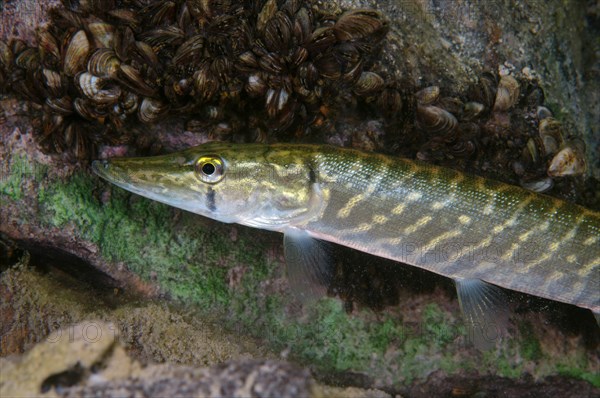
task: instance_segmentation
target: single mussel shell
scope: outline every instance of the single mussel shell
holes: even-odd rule
[[[484,105],[478,102],[470,101],[472,102],[467,102],[464,106],[462,120],[468,121],[476,119],[476,118],[482,114],[485,109]]]
[[[96,48],[112,48],[114,45],[114,34],[115,30],[114,26],[108,23],[104,22],[94,22],[87,25],[87,29],[93,39]]]
[[[83,127],[76,122],[72,122],[67,125],[64,131],[64,143],[66,147],[71,148],[73,154],[76,158],[81,159],[87,159],[92,151],[92,143]]]
[[[314,105],[319,102],[319,97],[318,93],[316,89],[309,89],[304,86],[301,82],[299,78],[295,78],[293,81],[293,89],[298,98],[301,98],[303,102],[309,104]]]
[[[184,65],[190,63],[198,63],[202,56],[204,48],[204,37],[198,34],[191,37],[187,40],[180,46],[178,48],[172,60],[172,64],[177,66]]]
[[[509,76],[502,76],[498,85],[496,96],[493,109],[494,111],[503,112],[508,110],[514,106],[517,102],[519,98],[520,90],[519,84],[517,80],[513,77],[508,75]]]
[[[373,95],[382,90],[384,86],[384,80],[377,74],[373,72],[367,71],[368,72],[363,72],[358,80],[355,84],[353,88],[354,93],[359,96],[368,96]]]
[[[313,29],[312,16],[311,12],[306,8],[302,6],[296,14],[294,20],[293,32],[296,44],[302,45],[308,41],[311,37]]]
[[[72,114],[74,110],[72,100],[69,96],[65,96],[58,98],[46,98],[46,104],[52,111],[65,116]]]
[[[13,66],[14,58],[14,54],[12,50],[9,45],[4,42],[5,41],[0,40],[0,65],[2,70],[8,71]]]
[[[267,85],[263,78],[262,78],[260,74],[253,74],[248,76],[248,80],[245,86],[245,90],[250,96],[255,97],[261,97],[265,94],[267,89]]]
[[[108,80],[102,77],[95,76],[88,72],[79,72],[75,77],[75,83],[80,92],[84,95],[89,98],[93,98],[104,86],[108,81]]]
[[[544,119],[549,118],[553,116],[552,113],[547,107],[543,106],[538,106],[536,110],[536,115],[537,117],[540,121]]]
[[[269,51],[276,52],[287,53],[292,44],[293,30],[292,22],[289,16],[283,11],[278,11],[273,18],[268,21],[265,27],[264,34],[264,41],[266,46]]]
[[[89,73],[99,77],[108,77],[110,78],[115,77],[121,63],[115,52],[110,49],[102,48],[94,51],[88,60],[87,69]]]
[[[299,46],[297,47],[296,47],[290,58],[290,62],[294,67],[298,67],[299,66],[307,60],[309,56],[309,52],[303,47]]]
[[[475,152],[476,146],[473,141],[469,140],[460,139],[449,147],[452,157],[461,158],[467,158],[471,156]]]
[[[43,29],[37,29],[37,36],[39,53],[44,63],[48,66],[57,66],[61,59],[60,50],[57,39],[47,30]]]
[[[183,92],[186,90],[180,90],[178,87],[178,81],[174,76],[168,75],[164,80],[162,85],[164,94],[172,105],[178,106],[183,104],[181,96],[185,95]],[[189,88],[191,92],[191,88],[189,85],[185,88]],[[179,94],[180,91],[182,94]]]
[[[90,44],[85,31],[83,30],[79,30],[72,36],[64,54],[63,65],[63,71],[68,76],[73,76],[78,72],[84,69],[85,65],[90,49]]]
[[[277,0],[267,0],[264,4],[261,10],[258,14],[256,27],[259,32],[264,32],[268,22],[272,19],[277,11],[278,11]]]
[[[203,102],[208,101],[216,94],[219,88],[219,83],[216,75],[212,71],[207,63],[202,63],[200,67],[194,74],[193,78],[195,90],[195,96]]]
[[[464,108],[464,104],[459,98],[455,97],[444,97],[438,100],[437,105],[438,106],[446,110],[454,115],[461,120],[463,114]]]
[[[276,116],[268,121],[268,127],[275,132],[285,131],[289,129],[295,121],[298,107],[297,102],[293,98],[289,98],[287,104]]]
[[[545,154],[548,155],[554,154],[563,144],[564,142],[562,130],[562,124],[557,120],[552,117],[546,117],[539,121],[538,132],[543,144]]]
[[[456,117],[449,112],[439,107],[430,105],[426,106],[417,105],[417,122],[420,128],[431,133],[445,133],[454,130],[458,124]]]
[[[191,79],[186,78],[173,82],[173,85],[172,83],[173,91],[179,96],[183,96],[188,95],[191,91],[193,87],[193,83],[192,83]]]
[[[139,104],[139,96],[131,92],[127,92],[122,99],[120,103],[121,108],[126,115],[130,115],[136,112]]]
[[[480,103],[484,105],[488,110],[493,108],[496,97],[497,92],[498,82],[496,75],[492,73],[488,72],[484,72],[480,77],[477,85],[471,89],[472,93],[471,96],[475,101]]]
[[[130,26],[133,30],[137,30],[140,22],[138,16],[140,15],[133,10],[125,8],[119,8],[108,11],[108,15],[120,24],[124,24]]]
[[[28,48],[18,54],[15,60],[15,64],[20,68],[32,71],[39,66],[40,60],[39,54],[37,50],[33,48]]]
[[[587,167],[584,152],[582,149],[582,145],[568,145],[558,152],[552,159],[548,167],[547,174],[551,177],[560,177],[581,175],[586,172]]]
[[[154,26],[169,25],[174,24],[177,7],[176,2],[169,0],[167,1],[160,1],[148,2],[148,4],[140,10],[140,14],[144,19],[145,24],[149,26]]]
[[[129,65],[125,64],[121,64],[116,74],[116,79],[131,90],[137,94],[144,96],[152,96],[156,95],[156,90],[146,82],[137,69]]]
[[[310,40],[304,47],[308,50],[310,54],[314,56],[320,54],[333,47],[336,42],[336,37],[332,27],[322,27],[315,30],[312,35]]]
[[[350,68],[343,68],[343,72],[342,77],[343,81],[354,86],[362,74],[363,70],[363,61],[362,59]]]
[[[282,72],[285,68],[285,64],[282,58],[276,53],[270,52],[260,57],[258,63],[261,68],[266,71],[270,73],[278,74]]]
[[[290,98],[290,93],[284,88],[272,88],[267,90],[266,97],[266,107],[267,113],[270,118],[274,118],[286,109],[286,105],[287,105]]]
[[[336,80],[340,78],[341,74],[341,67],[340,63],[336,57],[330,52],[328,52],[314,60],[313,64],[319,72],[320,75],[325,78],[331,80]]]
[[[358,49],[353,43],[349,42],[343,42],[336,44],[333,48],[333,53],[340,62],[345,71],[346,70],[353,68],[357,63],[361,62],[361,55]]]
[[[154,123],[162,117],[167,113],[169,109],[169,105],[160,100],[153,98],[145,97],[142,101],[138,109],[138,116],[139,120],[145,123]]]
[[[246,51],[238,56],[238,61],[236,65],[237,69],[243,72],[250,72],[254,71],[259,67],[257,58],[255,54],[251,51]]]
[[[541,139],[537,138],[529,138],[525,147],[523,148],[521,157],[525,164],[529,166],[532,165],[534,166],[540,164],[542,159],[542,155],[540,149],[538,149],[542,146]]]
[[[195,25],[194,27],[195,22],[189,10],[187,3],[185,3],[179,8],[179,12],[177,18],[177,26],[181,29],[186,32],[186,36],[192,35],[195,30]]]
[[[438,101],[440,94],[440,90],[439,86],[429,86],[420,90],[415,93],[415,97],[419,105],[430,105]]]
[[[150,45],[155,53],[158,54],[165,48],[175,48],[181,45],[185,38],[185,33],[176,26],[166,26],[141,33],[139,36],[142,41]]]
[[[63,127],[65,118],[62,114],[45,112],[42,116],[42,132],[44,137],[50,136],[58,131]]]
[[[28,46],[23,40],[19,39],[11,39],[9,43],[8,44],[14,55],[15,56],[16,56],[28,48],[30,48]]]
[[[373,41],[379,41],[384,37],[388,29],[387,21],[381,12],[375,10],[365,9],[358,9],[346,12],[338,19],[333,28],[336,38],[340,41],[352,41],[369,39]]]
[[[119,59],[124,62],[130,59],[130,54],[136,42],[133,30],[128,26],[123,29],[118,29],[115,33],[115,43],[114,50]]]
[[[51,97],[56,97],[60,96],[63,92],[63,87],[64,87],[61,75],[57,72],[50,69],[44,68],[42,71],[43,82],[47,92]]]
[[[224,84],[228,83],[232,75],[233,65],[231,61],[228,57],[223,56],[219,56],[214,58],[210,66],[210,68],[213,73],[218,79],[220,83]]]
[[[157,55],[152,47],[148,44],[144,42],[140,41],[136,41],[132,49],[134,50],[132,53],[132,59],[137,62],[141,65],[148,65],[147,71],[162,67]]]
[[[318,81],[319,77],[319,73],[314,64],[309,62],[301,65],[298,69],[297,74],[299,78],[300,84],[304,87],[310,90],[314,88]]]
[[[547,177],[543,177],[538,179],[526,181],[522,180],[520,183],[522,187],[528,190],[539,193],[543,193],[548,191],[553,188],[554,182],[551,178]]]
[[[81,14],[72,10],[58,7],[49,10],[50,19],[55,27],[59,29],[67,29],[73,27],[78,29],[82,29],[85,25],[84,18]]]
[[[278,8],[282,11],[285,12],[288,16],[293,17],[300,9],[300,8],[303,4],[304,3],[300,0],[287,0]]]
[[[81,98],[74,98],[73,105],[76,112],[85,119],[91,121],[97,121],[103,124],[106,117],[106,112],[96,107],[90,100],[86,100]]]

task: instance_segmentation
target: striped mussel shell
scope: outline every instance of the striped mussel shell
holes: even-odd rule
[[[157,90],[146,81],[139,70],[134,67],[130,65],[125,64],[121,64],[119,68],[116,73],[115,77],[119,82],[125,86],[131,91],[137,94],[145,96],[153,96],[157,94]]]
[[[374,95],[383,89],[385,83],[382,77],[376,73],[368,71],[364,71],[366,72],[362,72],[360,77],[354,85],[353,87],[353,91],[358,97]]]
[[[195,71],[193,78],[195,93],[195,97],[199,99],[202,103],[211,100],[219,90],[219,85],[217,76],[209,64],[205,62]]]
[[[85,26],[90,35],[90,38],[93,40],[95,48],[111,48],[114,46],[115,32],[115,28],[113,25],[106,22],[93,22]]]
[[[70,37],[69,43],[64,53],[63,64],[63,72],[68,76],[75,76],[75,74],[84,69],[87,58],[90,51],[90,44],[86,32],[83,30],[79,30]]]
[[[543,151],[546,156],[554,154],[564,145],[564,139],[562,129],[562,123],[555,119],[547,108],[541,106],[537,108],[537,113],[539,121],[538,124],[538,131],[542,144]]]
[[[430,133],[447,133],[452,131],[458,126],[458,120],[454,115],[446,110],[436,106],[430,105],[418,105],[416,118],[418,127]]]
[[[110,80],[106,78],[96,76],[88,72],[80,72],[75,77],[76,84],[78,88],[83,95],[97,104],[102,105],[114,104],[118,101],[122,91],[119,86],[106,87],[110,82]]]
[[[95,121],[103,124],[106,119],[107,113],[105,109],[98,108],[91,100],[82,98],[75,98],[73,101],[73,106],[78,115],[89,121]]]
[[[61,74],[53,70],[46,68],[42,68],[42,75],[44,86],[49,96],[54,97],[58,97],[62,95],[65,91],[66,85],[63,81]]]
[[[67,96],[57,98],[46,98],[45,102],[52,112],[62,115],[67,116],[73,113],[74,109],[71,97]]]
[[[355,41],[368,39],[371,40],[381,40],[388,30],[388,25],[387,21],[381,12],[369,9],[357,9],[348,11],[341,16],[333,26],[333,30],[336,38],[341,41]]]
[[[275,14],[266,24],[264,32],[264,40],[266,47],[269,51],[287,54],[287,53],[292,45],[292,40],[294,36],[293,27],[293,22],[286,12],[278,11]]]
[[[427,105],[431,105],[438,101],[440,94],[440,90],[439,86],[433,85],[435,86],[429,86],[424,88],[420,90],[415,93],[415,98],[418,104],[426,106]]]
[[[519,98],[520,90],[520,86],[518,82],[514,77],[508,75],[506,76],[502,76],[498,84],[493,110],[500,112],[504,112],[512,108],[517,102]]]
[[[47,67],[57,68],[61,61],[60,49],[58,40],[54,36],[52,33],[45,29],[38,29],[36,33],[37,33],[38,48],[40,56],[44,65]]]
[[[139,106],[138,111],[138,119],[144,123],[153,123],[165,116],[169,109],[169,104],[168,104],[161,100],[149,97],[145,97]]]
[[[114,78],[116,75],[121,63],[113,49],[101,48],[94,51],[89,58],[87,65],[87,71],[97,77],[107,77]]]

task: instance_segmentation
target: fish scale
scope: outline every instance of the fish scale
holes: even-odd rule
[[[331,260],[323,241],[343,245],[371,254],[426,269],[455,280],[460,304],[472,328],[501,319],[501,287],[590,309],[600,323],[600,213],[574,204],[507,184],[416,161],[322,145],[279,144],[275,145],[251,144],[209,143],[174,154],[150,158],[115,159],[94,162],[93,171],[112,183],[144,196],[224,222],[230,222],[285,233],[284,243],[290,284],[302,299],[313,294],[313,284],[326,284],[331,275]],[[215,164],[225,164],[221,174],[204,175],[200,159],[214,159]],[[216,167],[208,167],[212,174]]]

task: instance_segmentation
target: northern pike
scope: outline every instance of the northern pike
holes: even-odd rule
[[[213,142],[168,155],[146,158],[126,158],[94,161],[93,170],[108,181],[136,194],[223,222],[234,223],[283,233],[287,272],[293,290],[302,298],[316,294],[332,275],[330,251],[324,242],[332,242],[378,256],[419,267],[453,279],[456,284],[460,307],[474,335],[475,344],[484,348],[491,342],[489,327],[496,328],[506,321],[502,301],[502,288],[509,289],[590,309],[600,324],[600,213],[577,205],[515,186],[412,160],[323,145],[289,144],[238,144]]]

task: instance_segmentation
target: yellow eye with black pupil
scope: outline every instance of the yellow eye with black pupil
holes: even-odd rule
[[[219,182],[224,176],[224,164],[223,160],[219,157],[215,155],[208,155],[200,157],[196,162],[195,169],[196,174],[200,180],[207,183],[212,184]]]

